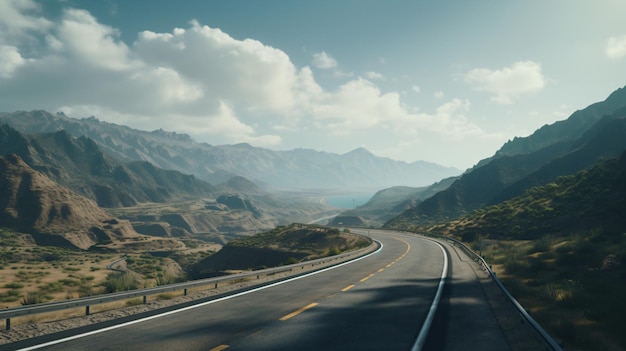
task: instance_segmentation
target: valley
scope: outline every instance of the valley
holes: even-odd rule
[[[361,148],[339,155],[300,150],[277,152],[241,144],[217,147],[196,143],[187,136],[160,131],[144,132],[101,122],[94,118],[77,120],[41,111],[0,114],[0,148],[0,303],[10,307],[159,285],[287,264],[328,256],[362,247],[368,241],[351,234],[349,228],[381,228],[462,240],[486,258],[516,298],[568,349],[620,349],[626,342],[620,332],[623,328],[621,298],[624,294],[626,227],[626,89],[621,87],[604,100],[574,113],[566,120],[544,126],[528,137],[516,138],[465,172],[421,163],[409,164],[378,157]]]

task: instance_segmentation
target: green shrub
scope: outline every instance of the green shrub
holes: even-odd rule
[[[102,284],[106,293],[110,293],[137,289],[139,285],[135,277],[130,274],[114,272],[109,274],[106,279]]]
[[[66,286],[79,286],[81,282],[79,281],[81,280],[67,278],[65,279],[58,280],[60,281],[58,282]]]
[[[21,304],[24,305],[30,305],[42,303],[46,302],[46,301],[51,299],[51,297],[41,292],[29,292],[26,296],[22,298]]]
[[[332,256],[337,255],[341,253],[341,250],[337,247],[331,247],[328,251],[328,256]]]
[[[53,293],[56,292],[60,292],[64,290],[64,286],[63,283],[59,282],[52,282],[44,285],[40,286],[40,290],[47,292]]]
[[[156,286],[160,286],[172,284],[177,282],[177,278],[167,273],[160,273],[156,276],[155,281]]]
[[[299,260],[294,257],[290,257],[286,259],[284,263],[286,265],[295,264],[299,262]]]
[[[84,284],[80,286],[79,287],[77,291],[79,297],[86,297],[94,295],[94,291],[92,286],[89,284]]]

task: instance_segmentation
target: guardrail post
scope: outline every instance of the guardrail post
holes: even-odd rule
[[[11,328],[11,323],[10,318],[7,318],[6,321],[6,329],[8,332]]]
[[[187,288],[185,288],[184,291],[184,296],[187,296]]]
[[[143,304],[146,304],[147,302],[147,295],[144,295],[143,298]]]
[[[91,306],[87,305],[85,307],[85,315],[87,315],[87,317],[90,313],[90,307]]]

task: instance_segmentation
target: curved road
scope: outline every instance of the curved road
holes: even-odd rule
[[[37,345],[48,340],[71,336],[73,333],[38,338],[8,346],[47,350],[331,350],[411,350],[428,313],[441,276],[445,256],[437,244],[429,240],[394,232],[366,231],[370,235],[384,244],[380,252],[352,263],[294,280],[230,298],[205,302],[201,306],[104,331],[41,347]],[[508,348],[471,269],[454,248],[446,245],[449,259],[450,276],[444,290],[444,297],[438,310],[424,348],[435,350],[504,350]]]

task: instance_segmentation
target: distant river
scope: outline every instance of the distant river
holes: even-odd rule
[[[354,194],[347,194],[328,196],[325,199],[328,204],[334,207],[340,208],[351,209],[363,205],[375,194],[371,193],[356,193]]]

